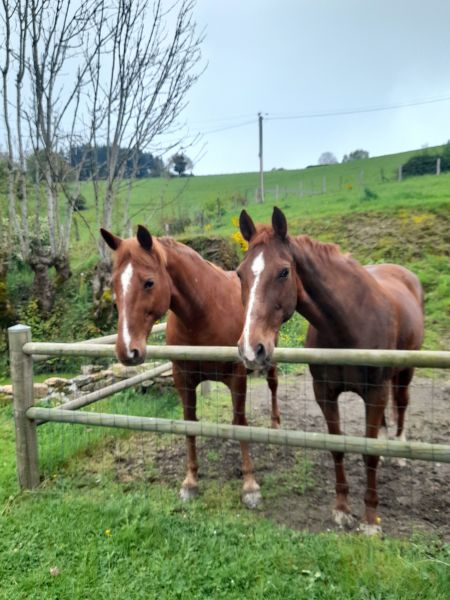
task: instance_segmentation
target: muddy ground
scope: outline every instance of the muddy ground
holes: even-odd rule
[[[327,452],[294,449],[286,446],[273,446],[254,444],[252,448],[256,477],[261,486],[264,503],[257,510],[263,515],[291,528],[316,532],[338,529],[330,517],[334,496],[334,470],[331,455]],[[421,461],[406,461],[406,466],[399,466],[397,460],[387,458],[379,468],[378,488],[380,499],[379,512],[384,533],[394,537],[409,537],[415,533],[433,534],[446,541],[450,541],[450,465]],[[126,451],[115,451],[117,479],[125,482],[143,476],[150,481],[159,481],[178,486],[183,479],[185,460],[184,440],[174,436],[169,443],[154,444],[153,436],[144,436],[135,444],[128,444]],[[411,399],[407,420],[407,437],[411,440],[450,444],[450,381],[416,377],[411,387]],[[279,399],[283,428],[322,432],[327,431],[321,411],[313,399],[311,380],[309,374],[282,377],[279,388]],[[208,439],[198,439],[200,472],[200,488],[217,483],[218,495],[223,485],[241,478],[239,446],[237,442]],[[363,498],[365,486],[365,474],[362,456],[346,455],[346,471],[350,487],[350,502],[357,526],[363,512]],[[353,435],[362,435],[364,430],[363,402],[357,395],[343,394],[340,399],[341,420],[345,433]],[[265,383],[260,379],[253,379],[248,404],[249,423],[270,426],[270,405]],[[388,414],[389,438],[396,434],[392,417]],[[145,466],[150,457],[155,466],[149,476]]]

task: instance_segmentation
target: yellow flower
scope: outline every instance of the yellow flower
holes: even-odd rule
[[[110,529],[106,529],[104,532],[104,535],[108,537],[111,537],[112,534]]]
[[[238,232],[233,233],[232,238],[241,248],[244,252],[246,252],[248,248],[248,243],[243,237],[240,231],[236,231]]]

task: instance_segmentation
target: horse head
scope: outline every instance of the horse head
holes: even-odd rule
[[[274,208],[272,219],[272,227],[262,227],[256,228],[252,220],[244,209],[240,216],[240,229],[243,236],[249,243],[249,248],[237,272],[241,281],[242,299],[245,311],[244,329],[238,343],[240,355],[248,368],[264,368],[269,367],[281,325],[293,315],[297,304],[297,278],[292,256],[289,247],[289,238],[287,234],[287,223],[284,215],[278,208]]]
[[[164,252],[159,243],[144,226],[139,225],[136,238],[122,239],[106,230],[101,228],[101,235],[107,244],[114,252],[114,265],[112,278],[114,294],[118,312],[118,333],[116,345],[117,356],[121,362],[127,365],[136,365],[142,363],[145,358],[146,340],[155,322],[163,316],[169,308],[171,296],[171,288],[169,276],[166,269]]]

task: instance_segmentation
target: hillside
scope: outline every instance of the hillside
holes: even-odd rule
[[[448,349],[450,345],[450,175],[414,177],[401,181],[397,180],[398,167],[416,152],[411,152],[335,165],[292,171],[278,170],[265,174],[266,195],[264,204],[255,203],[255,191],[258,181],[258,173],[166,179],[139,180],[133,188],[130,205],[133,227],[140,223],[146,224],[153,234],[164,234],[169,223],[169,234],[194,241],[197,236],[211,237],[219,235],[236,245],[237,217],[244,206],[256,221],[269,222],[273,204],[285,210],[291,234],[305,233],[322,240],[335,242],[364,264],[375,262],[396,262],[410,268],[418,274],[424,286],[426,297],[426,328],[425,349]],[[17,319],[32,325],[35,339],[83,339],[114,328],[115,324],[96,323],[91,320],[92,300],[89,276],[97,261],[95,242],[97,232],[94,203],[87,183],[82,192],[87,200],[87,209],[76,217],[76,226],[72,227],[71,262],[74,276],[62,287],[50,319],[42,319],[30,297],[32,276],[26,268],[15,263],[9,273],[7,291]],[[297,345],[302,342],[306,323],[298,317],[286,326],[280,339],[283,345]],[[125,189],[115,212],[115,231],[120,233]]]

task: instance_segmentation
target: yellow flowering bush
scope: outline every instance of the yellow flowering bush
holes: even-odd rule
[[[236,243],[244,253],[248,250],[248,243],[243,237],[239,229],[239,220],[237,216],[233,216],[231,219],[231,222],[234,227],[238,230],[234,232],[231,237],[234,243]]]

